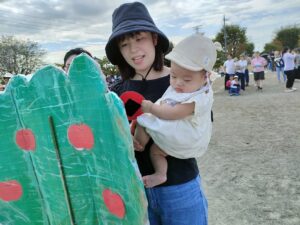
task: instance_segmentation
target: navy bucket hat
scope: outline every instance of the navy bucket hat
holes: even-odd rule
[[[155,33],[158,35],[158,42],[162,47],[162,52],[164,53],[168,51],[169,45],[169,41],[167,37],[157,28],[146,7],[142,3],[138,2],[131,3],[126,3],[122,5],[115,9],[112,16],[112,22],[113,24],[112,29],[112,33],[105,48],[106,53],[107,57],[112,64],[116,65],[121,57],[122,57],[118,46],[117,39],[119,37],[129,33],[141,31],[145,31]]]

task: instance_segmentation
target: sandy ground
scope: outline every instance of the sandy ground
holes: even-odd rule
[[[210,143],[208,152],[198,160],[204,188],[209,204],[209,225],[216,225],[276,225],[300,225],[300,80],[295,81],[294,87],[298,88],[297,92],[283,93],[285,87],[283,83],[279,84],[274,73],[267,72],[263,92],[257,92],[253,80],[253,76],[250,77],[250,85],[241,96],[229,96],[223,87],[224,78],[218,78],[215,82],[213,87],[215,91],[213,135]]]

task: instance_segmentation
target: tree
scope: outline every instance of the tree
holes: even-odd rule
[[[275,35],[275,37],[271,42],[266,44],[264,47],[264,51],[268,52],[271,50],[276,50],[280,51],[284,48],[283,47],[287,46],[293,49],[299,46],[300,40],[300,27],[296,26],[290,26],[284,27],[277,31]]]
[[[274,39],[272,42],[268,43],[265,44],[264,48],[264,52],[268,52],[267,53],[275,50],[280,51],[283,49],[283,45],[282,45],[281,41],[277,40]]]
[[[253,56],[252,55],[254,51],[254,44],[252,43],[247,43],[246,46],[245,50],[245,54],[249,56]]]
[[[12,36],[2,36],[0,40],[0,70],[14,74],[30,74],[40,66],[43,64],[42,59],[46,52],[45,50],[41,49],[37,42],[34,42],[29,40],[23,41],[24,40],[19,40]]]
[[[226,48],[223,53],[218,53],[218,58],[216,63],[216,67],[223,64],[223,63],[226,59],[225,52],[230,54],[234,57],[237,57],[242,54],[252,55],[254,47],[254,44],[249,42],[246,36],[246,28],[241,27],[238,25],[227,25],[225,26],[226,36],[226,41],[227,45]],[[220,42],[223,47],[225,48],[224,32],[224,26],[218,34],[217,32],[216,38],[213,40]]]
[[[225,28],[226,32],[227,46],[226,52],[234,56],[238,56],[243,53],[244,53],[246,49],[248,44],[248,40],[246,36],[246,28],[243,28],[237,25],[226,25]],[[221,42],[222,46],[225,46],[224,33],[224,26],[216,36],[215,41]]]
[[[288,46],[292,49],[297,47],[300,35],[300,27],[293,26],[295,27],[288,27],[284,29],[281,29],[277,34],[275,39],[280,40],[283,46]]]

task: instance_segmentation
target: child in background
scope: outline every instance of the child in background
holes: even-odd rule
[[[152,163],[154,167],[155,173],[151,175],[144,176],[143,180],[146,187],[153,187],[165,182],[167,178],[167,169],[168,165],[166,159],[168,155],[179,158],[189,158],[201,156],[207,149],[211,136],[212,129],[211,114],[213,99],[213,93],[209,79],[209,74],[212,70],[216,60],[216,50],[220,48],[209,39],[199,34],[188,37],[175,46],[171,53],[165,57],[171,61],[170,86],[161,98],[155,104],[145,99],[142,103],[142,107],[144,114],[137,118],[138,124],[135,137],[144,147],[151,137],[154,142],[150,150],[150,155]]]
[[[231,82],[233,81],[233,77],[235,76],[230,76],[228,81],[226,82],[226,86],[228,89],[229,94],[230,92]]]
[[[230,85],[229,94],[232,96],[236,96],[240,95],[240,84],[238,80],[239,77],[236,74],[232,79]]]

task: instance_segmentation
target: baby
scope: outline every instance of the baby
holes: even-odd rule
[[[215,63],[217,54],[216,50],[221,48],[219,43],[215,44],[209,39],[199,34],[195,34],[186,38],[176,45],[174,49],[165,57],[171,61],[170,78],[170,85],[162,97],[155,104],[145,99],[142,103],[142,109],[144,113],[137,118],[138,124],[135,134],[135,138],[142,146],[146,145],[151,137],[154,142],[150,149],[150,156],[155,172],[155,174],[144,176],[143,180],[145,187],[153,187],[166,182],[167,164],[166,156],[170,155],[174,157],[183,159],[199,157],[206,151],[210,140],[212,131],[211,112],[213,101],[213,92],[210,85],[209,75],[212,70]]]

